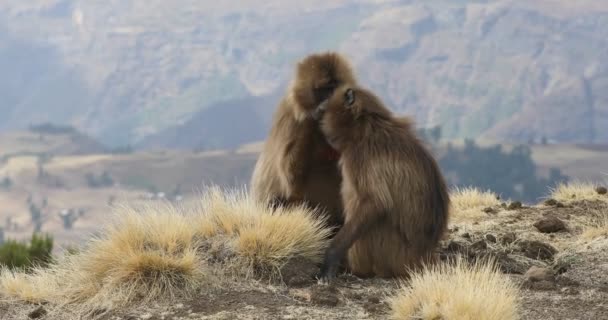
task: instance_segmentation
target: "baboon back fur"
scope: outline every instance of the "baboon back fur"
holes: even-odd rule
[[[450,202],[447,185],[433,156],[416,136],[408,118],[394,116],[371,91],[352,85],[337,88],[331,98],[322,107],[323,111],[321,127],[330,144],[340,152],[341,156],[339,163],[343,180],[341,195],[343,200],[345,220],[344,225],[334,238],[326,255],[320,276],[332,278],[336,263],[346,254],[349,268],[355,275],[388,277],[407,276],[408,270],[415,269],[425,262],[431,262],[436,258],[433,252],[447,229],[449,206]]]

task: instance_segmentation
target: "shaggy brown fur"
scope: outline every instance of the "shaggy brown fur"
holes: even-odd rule
[[[432,262],[436,258],[433,252],[446,230],[448,221],[449,196],[447,187],[441,172],[432,155],[415,135],[408,118],[394,116],[373,93],[368,90],[350,84],[338,88],[329,100],[321,106],[321,128],[330,144],[340,152],[341,156],[339,163],[343,179],[341,192],[344,206],[345,224],[336,235],[327,251],[320,275],[321,282],[327,282],[334,277],[339,263],[346,255],[349,269],[353,274],[364,277],[371,276],[390,277],[407,276],[408,268],[415,269],[425,262]]]
[[[252,193],[256,199],[269,203],[274,206],[306,203],[325,211],[329,216],[328,222],[335,227],[342,224],[342,206],[339,194],[341,178],[337,165],[338,155],[327,143],[319,127],[319,123],[314,118],[314,112],[322,101],[326,100],[339,85],[356,81],[349,63],[345,58],[334,52],[309,55],[299,62],[296,69],[296,75],[286,95],[280,103],[274,117],[271,131],[254,169],[251,182]]]

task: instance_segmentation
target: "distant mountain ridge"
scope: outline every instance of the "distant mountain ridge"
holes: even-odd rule
[[[608,95],[608,3],[589,0],[573,1],[444,0],[422,1],[339,0],[295,2],[250,0],[235,5],[227,2],[184,0],[4,0],[0,6],[0,130],[16,129],[43,122],[68,123],[110,145],[138,145],[144,147],[227,148],[264,138],[275,107],[292,72],[294,61],[311,52],[336,49],[350,56],[363,83],[377,92],[398,113],[412,115],[419,126],[443,125],[443,135],[449,138],[478,137],[511,142],[522,142],[543,137],[564,143],[608,143]]]

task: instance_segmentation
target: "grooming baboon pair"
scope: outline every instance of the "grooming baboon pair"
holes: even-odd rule
[[[447,228],[449,200],[446,183],[434,159],[415,135],[408,118],[395,116],[373,92],[360,86],[347,59],[337,52],[310,54],[297,64],[295,78],[275,113],[271,130],[254,170],[251,183],[253,196],[274,206],[305,203],[323,210],[328,216],[328,222],[338,230],[326,252],[319,276],[324,283],[336,276],[338,267],[344,260],[348,270],[359,277],[379,276],[384,277],[406,276],[409,270],[434,260],[433,252]]]

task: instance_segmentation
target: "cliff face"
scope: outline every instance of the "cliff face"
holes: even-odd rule
[[[363,81],[379,93],[394,110],[413,115],[421,126],[441,124],[446,137],[483,137],[501,140],[525,141],[543,136],[563,142],[608,142],[608,133],[602,130],[608,123],[608,3],[587,0],[574,2],[540,0],[528,5],[522,1],[323,1],[290,2],[251,0],[237,3],[185,0],[166,1],[134,0],[5,0],[0,5],[0,65],[4,71],[1,76],[0,130],[47,120],[71,123],[111,144],[139,143],[149,146],[227,146],[264,137],[275,104],[290,76],[295,60],[312,51],[337,48],[352,58]],[[218,116],[220,107],[228,105],[234,115],[249,124],[248,129],[235,133],[231,116]],[[196,132],[196,127],[208,126],[210,120],[215,125],[206,131]]]

